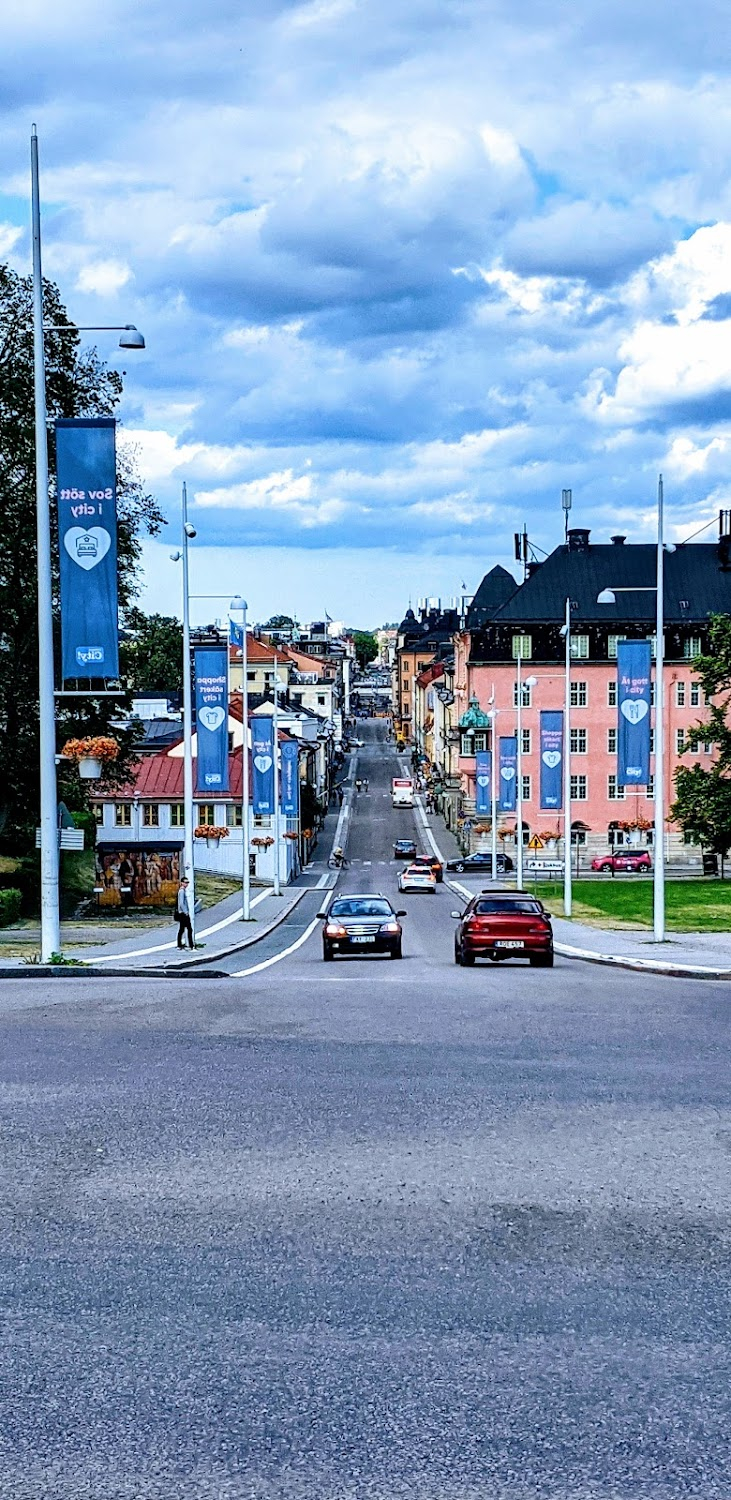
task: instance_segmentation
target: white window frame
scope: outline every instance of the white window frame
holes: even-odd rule
[[[607,729],[607,753],[610,755],[617,755],[617,739],[618,731],[616,727]]]
[[[609,801],[617,801],[625,799],[625,787],[619,784],[615,773],[608,776],[607,789],[607,797]]]
[[[607,686],[607,706],[611,708],[616,708],[617,704],[617,683],[616,679],[609,679]]]
[[[584,774],[571,774],[571,789],[570,793],[572,802],[588,801],[588,777]]]
[[[151,803],[142,803],[142,826],[145,828],[158,828],[160,825],[160,811],[159,804]]]
[[[607,640],[607,655],[609,660],[616,660],[618,655],[618,643],[625,638],[617,634],[609,634]]]
[[[701,701],[701,687],[699,681],[692,681],[690,687],[690,707],[700,707]]]
[[[675,687],[675,704],[677,708],[684,708],[686,705],[686,684],[684,680],[676,680]]]
[[[570,707],[578,709],[588,707],[588,684],[586,680],[571,680],[570,687]]]
[[[115,827],[122,828],[131,828],[132,824],[132,804],[129,802],[119,802],[114,804],[114,821]]]
[[[702,646],[702,640],[700,636],[690,636],[683,642],[683,654],[685,659],[691,660],[695,657],[701,654]]]
[[[530,755],[532,747],[532,733],[530,728],[522,728],[522,755]]]
[[[529,709],[532,705],[532,689],[522,681],[521,686],[522,707]],[[513,707],[517,709],[518,700],[517,679],[513,683]]]
[[[570,732],[570,751],[571,755],[586,755],[588,752],[588,733],[586,728],[571,727]]]
[[[531,801],[531,775],[528,773],[522,773],[522,802]]]
[[[571,635],[570,650],[571,660],[588,660],[589,656],[589,634]]]
[[[520,633],[512,635],[511,653],[514,660],[530,661],[532,657],[532,634]]]

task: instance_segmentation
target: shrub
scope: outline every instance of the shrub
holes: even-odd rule
[[[0,926],[6,926],[11,924],[19,918],[21,910],[21,892],[18,888],[9,887],[0,889]]]

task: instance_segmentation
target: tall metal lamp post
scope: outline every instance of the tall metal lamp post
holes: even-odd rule
[[[517,889],[523,889],[523,807],[522,784],[522,703],[524,688],[532,689],[538,681],[534,675],[521,680],[522,657],[519,653],[516,664],[517,731],[516,740],[516,776],[517,780],[516,793],[517,841]]]
[[[247,605],[246,600],[238,596],[231,600],[231,611],[242,611],[242,709],[243,731],[242,758],[242,840],[243,852],[242,875],[242,919],[248,922],[251,918],[251,882],[249,856],[250,846],[250,815],[248,678]]]
[[[571,640],[570,636],[571,624],[571,599],[567,597],[565,603],[565,622],[561,631],[565,644],[565,679],[564,724],[563,795],[564,811],[564,914],[568,919],[572,914],[571,826]]]
[[[53,629],[52,574],[44,336],[38,136],[34,123],[31,136],[31,191],[35,449],[39,682],[39,758],[40,792],[41,904],[41,961],[48,962],[52,954],[60,951],[59,865]],[[144,349],[144,337],[131,325],[96,326],[65,324],[58,331],[121,331],[120,348]],[[47,331],[54,331],[57,325],[46,325]]]
[[[655,734],[655,769],[653,790],[655,836],[654,847],[653,896],[653,940],[662,943],[665,939],[665,904],[664,785],[664,553],[676,551],[674,544],[664,545],[664,489],[662,475],[658,479],[656,586],[609,588],[602,590],[597,597],[598,604],[615,604],[617,593],[656,593],[655,704],[654,724]]]
[[[192,705],[191,659],[190,642],[190,602],[188,544],[196,535],[195,527],[187,519],[187,485],[183,482],[182,493],[182,548],[170,554],[172,561],[182,561],[183,629],[183,736],[184,802],[184,873],[189,881],[189,904],[195,939],[195,891],[193,813]]]

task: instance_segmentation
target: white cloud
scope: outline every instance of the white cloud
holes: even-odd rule
[[[79,291],[112,299],[131,279],[130,267],[116,260],[110,259],[87,263],[81,267],[77,277],[76,286]]]

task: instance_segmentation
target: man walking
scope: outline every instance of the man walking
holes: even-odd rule
[[[178,923],[177,947],[181,950],[185,946],[183,940],[184,934],[187,934],[189,948],[193,949],[194,945],[191,916],[188,894],[189,880],[183,876],[177,891],[175,909],[175,918]]]

